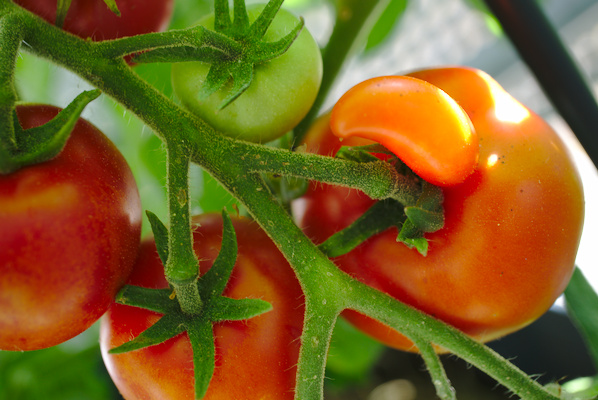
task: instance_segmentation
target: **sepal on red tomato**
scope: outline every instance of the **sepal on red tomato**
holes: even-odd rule
[[[223,233],[221,249],[212,267],[198,282],[199,290],[203,303],[202,312],[198,315],[189,315],[183,312],[171,289],[152,289],[128,285],[122,289],[116,300],[120,304],[148,309],[163,314],[159,320],[132,340],[110,350],[109,353],[116,354],[137,350],[162,343],[169,339],[187,331],[193,352],[195,383],[195,398],[202,398],[207,391],[215,366],[215,347],[212,327],[213,323],[224,321],[245,320],[270,311],[273,305],[261,299],[232,299],[222,295],[230,278],[237,256],[237,245],[234,227],[227,213],[223,211]],[[167,229],[154,214],[148,213],[152,228],[157,235],[156,242],[163,263],[168,259],[167,238]]]
[[[27,166],[47,161],[57,156],[63,149],[84,108],[101,94],[99,90],[93,90],[80,93],[66,108],[59,112],[57,116],[50,121],[38,127],[27,129],[22,128],[15,113],[13,111],[13,132],[4,132],[3,135],[8,135],[14,137],[15,149],[3,148],[0,153],[5,155],[0,158],[0,173],[7,174]],[[0,141],[0,146],[6,147],[4,141]]]
[[[405,223],[403,224],[397,237],[397,241],[401,242],[410,248],[415,248],[421,255],[426,256],[428,251],[428,240],[424,237],[425,233],[435,232],[441,229],[444,225],[444,211],[442,206],[443,198],[443,194],[441,189],[425,182],[424,181],[422,193],[415,206],[408,206],[404,209],[406,217]]]

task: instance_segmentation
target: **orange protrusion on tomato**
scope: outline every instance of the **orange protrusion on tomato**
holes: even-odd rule
[[[370,139],[383,145],[397,156],[419,176],[432,184],[445,187],[461,183],[474,171],[477,164],[479,151],[477,136],[468,116],[458,104],[442,90],[423,80],[405,76],[384,76],[367,80],[355,86],[342,96],[332,110],[331,129],[336,136],[343,139],[354,136]]]

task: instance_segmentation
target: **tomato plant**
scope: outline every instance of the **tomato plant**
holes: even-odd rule
[[[97,41],[106,40],[152,32],[165,31],[169,24],[174,4],[174,0],[117,0],[116,4],[120,12],[120,16],[111,11],[103,0],[74,0],[71,4],[65,18],[62,28],[67,31],[83,38],[90,38]],[[16,0],[15,2],[53,24],[56,20],[57,0]]]
[[[456,394],[436,351],[448,351],[488,375],[514,395],[531,400],[570,398],[561,382],[545,386],[482,343],[525,326],[547,309],[569,280],[581,230],[583,203],[580,181],[562,142],[544,121],[510,97],[486,74],[467,68],[445,68],[368,81],[339,101],[330,122],[325,116],[299,144],[344,71],[373,28],[379,41],[393,27],[379,21],[396,20],[406,1],[334,0],[329,8],[316,33],[322,48],[309,36],[302,20],[281,9],[284,0],[269,0],[265,6],[246,7],[245,0],[213,0],[214,15],[191,27],[179,19],[172,24],[184,28],[146,34],[131,33],[113,40],[87,34],[83,38],[52,26],[11,0],[0,0],[0,183],[51,167],[72,153],[68,147],[96,136],[75,134],[60,152],[83,107],[104,93],[103,102],[130,132],[118,142],[144,162],[136,170],[153,174],[155,190],[143,184],[144,197],[157,199],[146,213],[154,237],[141,245],[127,241],[129,229],[109,221],[138,222],[138,202],[130,204],[108,187],[130,187],[103,163],[112,157],[94,157],[103,147],[86,148],[61,176],[88,186],[81,193],[96,196],[70,202],[78,188],[52,178],[30,178],[28,188],[44,190],[44,195],[22,201],[15,189],[0,201],[0,214],[24,209],[31,204],[46,212],[59,209],[59,216],[22,215],[19,224],[3,223],[0,232],[18,235],[22,226],[28,241],[16,260],[44,269],[14,278],[4,273],[14,262],[0,264],[0,322],[7,322],[5,302],[12,302],[29,323],[48,322],[53,338],[92,315],[93,301],[82,301],[89,283],[97,298],[114,299],[101,325],[101,351],[114,382],[126,398],[324,398],[326,361],[339,314],[390,346],[419,352],[439,399],[455,400]],[[96,89],[84,91],[51,122],[29,131],[19,127],[15,110],[18,100],[37,96],[23,87],[48,81],[53,89],[64,68]],[[252,218],[235,218],[237,238],[228,212],[191,219],[204,197],[221,198],[209,189],[217,184],[235,199],[238,213]],[[116,202],[125,216],[98,222],[90,208]],[[176,15],[193,21],[210,8],[204,0],[180,6]],[[18,61],[23,52],[51,63],[47,73]],[[543,68],[557,76],[550,84],[572,81],[556,64],[541,57]],[[129,268],[112,269],[114,260],[130,262],[139,255],[130,283],[121,287]],[[22,289],[34,279],[40,299],[23,301]],[[597,312],[576,314],[590,333]],[[344,145],[374,145],[347,149],[331,158],[342,142],[330,132],[330,123]],[[133,134],[133,124],[153,139],[148,147]],[[522,28],[547,22],[527,13]],[[568,291],[584,299],[575,273]],[[135,12],[165,13],[148,1]],[[19,246],[3,242],[0,254],[14,255]],[[58,21],[74,12],[64,13],[69,1],[59,1]],[[558,51],[558,41],[545,32],[543,42]],[[101,266],[77,281],[91,260]],[[122,58],[147,65],[134,72]],[[510,2],[509,7],[534,6],[537,2]],[[59,233],[43,235],[34,229],[56,228]],[[56,314],[66,308],[74,323]],[[310,181],[306,196],[291,204]],[[563,95],[567,104],[577,104],[575,96]],[[65,265],[69,276],[53,278]],[[0,336],[17,331],[0,326]],[[195,166],[210,183],[197,179]],[[57,241],[68,244],[55,251]]]
[[[292,399],[304,308],[302,294],[299,284],[286,260],[257,224],[246,218],[237,218],[232,220],[236,231],[239,249],[237,260],[224,295],[233,298],[259,298],[272,303],[272,311],[245,321],[227,321],[214,325],[214,335],[216,339],[216,369],[205,399],[232,399],[237,398]],[[157,319],[157,313],[115,303],[102,320],[101,335],[102,353],[110,374],[125,399],[160,399],[165,398],[194,399],[193,356],[187,334],[181,334],[161,344],[135,351],[121,354],[107,354],[108,350],[126,342],[146,329]],[[194,218],[194,249],[201,258],[199,267],[202,275],[209,270],[220,249],[222,237],[222,220],[219,214],[204,214]],[[164,273],[153,239],[142,242],[139,258],[128,283],[151,288],[168,288]]]
[[[319,47],[309,32],[304,28],[287,51],[281,56],[256,65],[251,84],[234,102],[221,109],[222,105],[230,95],[235,82],[230,81],[217,91],[205,99],[199,98],[200,91],[205,82],[211,64],[200,62],[187,62],[174,64],[172,70],[173,88],[184,106],[197,115],[228,136],[255,142],[268,142],[281,136],[295,127],[308,112],[318,92],[322,75],[322,63]],[[281,39],[292,31],[300,20],[290,12],[282,9],[275,17],[264,36],[264,41],[273,42]],[[264,5],[254,5],[247,8],[250,21],[254,21],[263,9]],[[200,24],[210,28],[214,27],[214,15],[201,20]]]
[[[137,253],[141,223],[141,206],[136,184],[127,163],[114,145],[95,127],[81,118],[77,123],[66,146],[56,158],[0,177],[0,300],[0,348],[6,350],[32,350],[53,346],[69,339],[87,329],[106,311],[131,271]],[[51,119],[59,112],[59,108],[43,105],[24,105],[16,107],[19,123],[26,129],[41,125]]]
[[[564,290],[572,273],[583,223],[584,203],[581,183],[572,160],[560,138],[543,120],[507,94],[492,78],[478,70],[463,68],[441,68],[415,72],[409,75],[427,81],[448,93],[469,115],[480,140],[479,160],[476,171],[461,184],[444,188],[445,227],[427,236],[430,246],[427,257],[396,242],[397,230],[391,229],[369,239],[353,251],[334,260],[339,267],[356,278],[456,327],[479,340],[489,341],[523,327],[543,314]],[[310,237],[319,242],[348,225],[374,203],[367,197],[349,189],[312,184],[304,200],[305,211],[298,221]],[[357,326],[391,346],[411,350],[412,344],[396,331],[350,310],[344,315]],[[328,154],[339,148],[342,143],[333,136],[325,120],[316,124],[305,140],[308,150]],[[396,118],[411,118],[410,114],[403,116],[397,112]]]

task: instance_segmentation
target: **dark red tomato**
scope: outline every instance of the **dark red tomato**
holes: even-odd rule
[[[170,21],[174,0],[116,0],[116,4],[122,16],[117,16],[108,8],[103,0],[73,0],[65,19],[63,29],[83,38],[90,38],[95,41],[106,40],[152,32],[158,32],[166,30]],[[38,15],[54,25],[56,17],[57,0],[15,0],[16,3]]]
[[[131,272],[137,253],[140,239],[141,217],[140,199],[133,176],[125,160],[114,145],[96,128],[81,118],[77,123],[63,151],[52,160],[24,168],[14,173],[0,176],[0,350],[31,350],[49,347],[65,341],[84,331],[106,311]],[[17,114],[24,129],[38,126],[52,119],[60,110],[56,107],[41,105],[17,106]]]
[[[302,291],[292,269],[267,235],[253,222],[244,218],[233,218],[239,249],[237,261],[224,295],[233,298],[259,298],[271,303],[274,309],[264,314],[244,321],[222,322],[213,326],[216,343],[216,368],[205,399],[268,399],[277,400],[292,399],[304,312]],[[159,314],[144,309],[114,304],[102,320],[100,339],[102,354],[108,370],[117,387],[126,399],[174,399],[181,400],[194,398],[194,379],[191,347],[186,332],[159,345],[118,355],[108,354],[108,350],[132,339],[160,318]],[[222,217],[218,214],[206,214],[195,218],[194,249],[200,260],[200,272],[202,276],[210,268],[220,249],[222,234]],[[143,241],[139,258],[129,283],[149,288],[168,288],[153,240]]]
[[[444,189],[445,227],[429,235],[429,249],[427,257],[396,242],[397,230],[391,229],[369,239],[353,251],[334,260],[340,268],[363,282],[452,325],[481,341],[491,340],[519,329],[536,319],[549,308],[566,287],[572,272],[583,224],[584,202],[581,182],[573,162],[563,142],[545,121],[512,98],[490,77],[481,71],[465,68],[443,68],[417,72],[410,75],[429,82],[445,91],[466,111],[478,134],[480,146],[479,160],[476,171],[461,184]],[[347,226],[374,202],[356,191],[313,183],[301,205],[305,212],[298,214],[299,225],[317,242],[322,242],[332,233]],[[361,329],[391,346],[401,349],[412,349],[412,343],[394,330],[350,310],[343,315]],[[316,124],[305,140],[309,151],[330,153],[341,145],[334,137],[325,123]]]

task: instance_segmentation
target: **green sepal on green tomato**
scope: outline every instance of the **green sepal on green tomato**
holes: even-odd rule
[[[199,96],[211,66],[208,62],[183,62],[174,64],[172,68],[172,79],[174,91],[184,107],[200,117],[225,135],[244,140],[263,143],[276,139],[294,128],[308,112],[316,97],[322,79],[322,65],[320,49],[311,34],[304,28],[286,52],[280,56],[266,62],[254,66],[253,80],[247,89],[231,103],[221,110],[221,105],[226,101],[234,84],[231,79],[220,89],[202,101]],[[284,9],[280,9],[273,20],[263,39],[267,42],[274,42],[284,37],[294,29],[300,21],[295,15]],[[263,9],[265,5],[252,5],[247,8],[249,21],[253,22]],[[214,15],[202,19],[199,24],[213,30]]]

